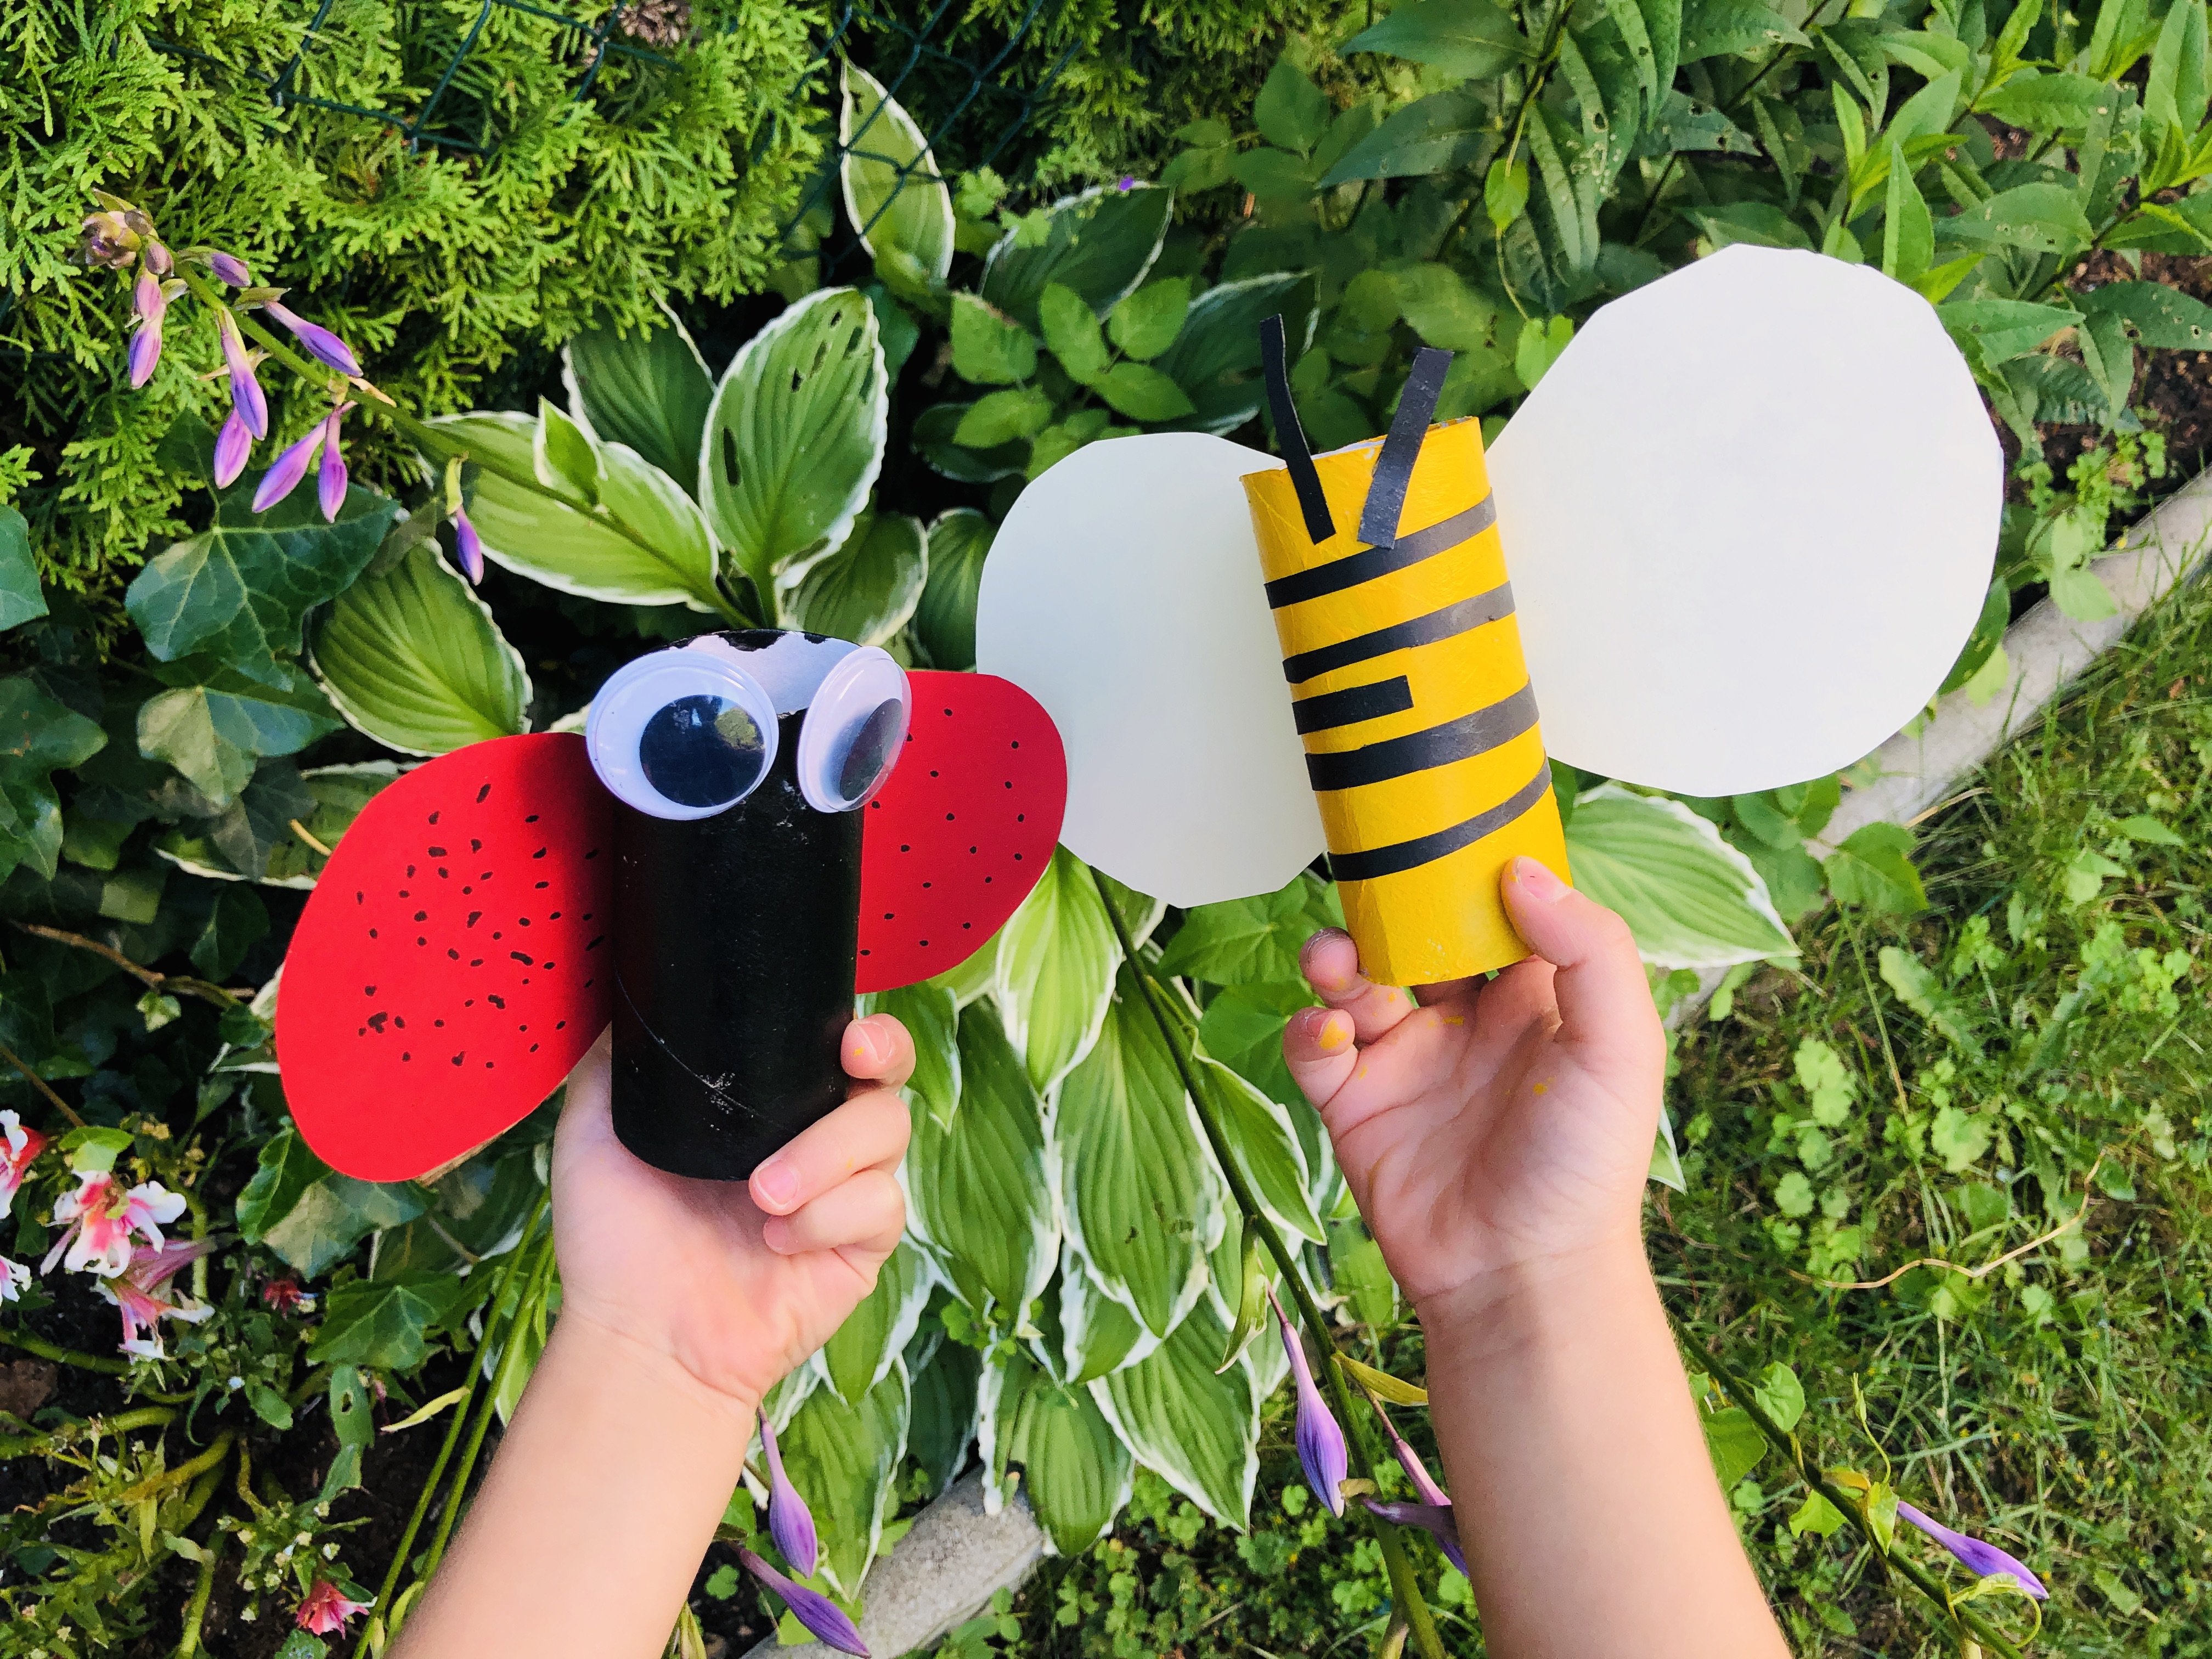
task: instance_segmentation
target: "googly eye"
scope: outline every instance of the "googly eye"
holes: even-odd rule
[[[747,797],[768,775],[778,750],[778,723],[773,699],[754,678],[726,660],[702,652],[672,648],[637,659],[612,675],[594,699],[586,727],[587,752],[598,776],[618,798],[641,812],[668,820],[696,820],[726,811]]]
[[[845,812],[862,805],[890,773],[902,746],[908,721],[910,695],[907,678],[895,660],[878,647],[858,647],[843,658],[819,684],[805,714],[799,738],[797,769],[801,791],[809,804],[824,812]]]

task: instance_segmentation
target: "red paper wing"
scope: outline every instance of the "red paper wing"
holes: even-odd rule
[[[911,672],[912,714],[904,751],[880,792],[866,807],[856,990],[866,993],[909,984],[954,968],[990,939],[1043,875],[1051,858],[1066,806],[1066,777],[1064,749],[1050,717],[1033,698],[1011,682],[988,674]]]
[[[410,1178],[455,1158],[517,1122],[548,1096],[579,1060],[611,1017],[611,799],[591,769],[582,738],[557,732],[481,741],[410,771],[373,798],[346,832],[322,873],[290,943],[278,996],[276,1040],[286,1097],[301,1133],[323,1160],[346,1174],[372,1182]]]

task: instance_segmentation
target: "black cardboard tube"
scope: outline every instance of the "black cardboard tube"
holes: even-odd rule
[[[615,802],[616,994],[613,1026],[613,1125],[623,1145],[645,1162],[679,1176],[735,1182],[843,1100],[847,1080],[839,1059],[843,1032],[853,1014],[863,813],[823,813],[806,804],[796,780],[800,714],[780,718],[778,756],[768,778],[737,807],[691,822],[660,819]]]

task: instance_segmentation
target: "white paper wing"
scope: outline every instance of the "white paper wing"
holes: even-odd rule
[[[1556,757],[1615,778],[1705,797],[1747,793],[1817,777],[1858,761],[1911,719],[1937,689],[1972,629],[1989,584],[2002,500],[2002,454],[1969,372],[1927,301],[1876,271],[1809,253],[1734,246],[1601,308],[1533,392],[1497,441],[1490,462],[1503,544],[1547,750]]]
[[[1061,841],[1076,854],[1136,889],[1183,907],[1277,890],[1324,848],[1323,833],[1303,759],[1241,477],[1281,463],[1217,436],[1164,433],[1091,444],[1058,463],[1024,489],[995,539],[982,576],[977,613],[977,668],[1019,684],[1051,714],[1066,746],[1069,786]]]

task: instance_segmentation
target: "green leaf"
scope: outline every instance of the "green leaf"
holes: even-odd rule
[[[307,611],[337,596],[366,567],[397,515],[391,500],[365,489],[349,488],[335,523],[325,523],[313,490],[302,488],[263,514],[253,515],[240,490],[224,495],[210,529],[171,546],[148,562],[125,592],[125,606],[155,656],[166,662],[203,652],[269,684],[282,683],[276,655],[297,653]]]
[[[927,540],[920,520],[901,514],[864,515],[842,548],[813,565],[780,608],[785,624],[866,646],[883,646],[905,627],[921,599],[927,574]]]
[[[1425,1408],[1430,1403],[1427,1390],[1367,1364],[1352,1356],[1340,1352],[1335,1356],[1335,1362],[1356,1385],[1370,1391],[1387,1402]]]
[[[1097,386],[1101,395],[1115,410],[1133,419],[1149,422],[1166,421],[1195,413],[1195,406],[1175,381],[1161,370],[1144,363],[1125,361],[1115,364]]]
[[[187,661],[158,675],[172,687],[149,698],[137,711],[137,734],[141,754],[169,763],[211,802],[224,805],[252,780],[258,758],[294,753],[341,725],[321,691],[303,672],[280,664],[279,684],[273,686],[200,661]]]
[[[994,988],[1009,1041],[1024,1052],[1030,1080],[1040,1093],[1048,1092],[1097,1040],[1111,999],[1119,951],[1115,936],[1088,866],[1062,848],[1055,848],[1048,870],[998,935]]]
[[[1793,1429],[1803,1415],[1806,1401],[1802,1387],[1793,1370],[1778,1362],[1764,1367],[1752,1389],[1758,1404],[1775,1425],[1785,1432]]]
[[[954,441],[961,423],[976,405],[968,403],[945,403],[931,405],[915,416],[911,431],[912,446],[933,471],[959,483],[982,483],[1023,475],[1030,451],[1028,443],[1017,436],[981,449],[965,447]],[[1006,394],[992,393],[989,397],[1003,398]],[[1044,422],[1050,422],[1048,409]]]
[[[1973,54],[1963,41],[1953,36],[1923,31],[1897,31],[1881,35],[1878,45],[1889,58],[1930,80],[1951,72],[1966,77],[1972,70]]]
[[[1469,80],[1490,78],[1533,55],[1530,46],[1509,12],[1486,0],[1416,0],[1415,3],[1401,6],[1339,47],[1340,55],[1364,52],[1397,57],[1435,67],[1447,75]]]
[[[2089,244],[2096,234],[2082,212],[2076,191],[2063,185],[2043,183],[2021,185],[1996,194],[1977,205],[1934,222],[1941,240],[1990,248],[2017,247],[2062,253]],[[2022,305],[2022,301],[1986,301],[1965,302],[1970,304]]]
[[[1071,1386],[1098,1378],[1148,1355],[1160,1340],[1147,1330],[1138,1316],[1097,1283],[1079,1251],[1067,1247],[1061,1258],[1060,1307],[1062,1365],[1058,1374]]]
[[[1930,81],[1898,108],[1888,122],[1885,136],[1897,146],[1905,147],[1909,155],[1913,154],[1910,148],[1915,139],[1933,138],[1946,132],[1960,104],[1960,76],[1950,73]]]
[[[846,1597],[857,1596],[879,1541],[891,1498],[892,1477],[905,1451],[910,1407],[908,1376],[895,1352],[890,1367],[857,1406],[849,1406],[828,1389],[813,1391],[778,1434],[779,1450],[787,1474],[813,1513],[821,1545],[817,1571]]]
[[[927,1109],[914,1114],[913,1136],[905,1166],[912,1227],[962,1298],[979,1315],[995,1308],[1001,1324],[1012,1326],[1048,1283],[1058,1255],[1059,1233],[1054,1214],[1042,1103],[988,1000],[964,1007],[959,1018],[960,1107],[950,1127],[940,1127]]]
[[[1823,1538],[1832,1536],[1846,1524],[1847,1517],[1817,1491],[1808,1491],[1803,1501],[1790,1517],[1787,1525],[1794,1538],[1809,1532]]]
[[[2115,96],[2103,82],[2071,72],[2017,75],[1978,101],[1978,109],[2010,125],[2026,128],[2039,134],[2087,127]]]
[[[703,359],[679,319],[663,304],[663,321],[621,335],[611,330],[591,329],[573,337],[563,349],[563,374],[571,411],[599,440],[626,445],[645,461],[688,487],[697,479],[702,441],[714,386]]]
[[[1780,14],[1750,0],[1691,0],[1684,8],[1679,63],[1685,64],[1713,57],[1750,55],[1779,44],[1808,45],[1808,38]]]
[[[954,295],[951,325],[953,368],[963,379],[979,385],[1005,386],[1028,380],[1036,373],[1037,340],[1028,331],[981,300],[965,293]]]
[[[1311,1199],[1308,1163],[1286,1107],[1201,1049],[1194,1054],[1198,1079],[1232,1158],[1267,1212],[1277,1224],[1316,1243],[1324,1238],[1324,1230]],[[1186,1041],[1194,1036],[1194,1030],[1185,1029]]]
[[[1026,327],[1037,326],[1039,302],[1047,283],[1057,283],[1069,289],[1097,313],[1103,313],[1138,285],[1157,255],[1166,232],[1174,191],[1140,183],[1127,190],[1106,185],[1059,201],[1046,210],[1046,233],[1040,245],[1024,247],[1012,229],[993,247],[986,260],[980,285],[980,296]]]
[[[1577,887],[1627,921],[1644,961],[1670,966],[1715,966],[1796,953],[1796,948],[1748,858],[1722,838],[1717,827],[1675,800],[1633,793],[1613,784],[1582,794],[1566,830],[1568,854]]]
[[[598,505],[599,463],[595,442],[586,428],[541,395],[538,401],[538,426],[533,441],[533,461],[538,478],[570,498],[577,506],[587,509]]]
[[[345,1258],[370,1233],[404,1224],[422,1214],[424,1207],[414,1188],[406,1183],[369,1183],[337,1174],[325,1165],[292,1130],[286,1128],[262,1146],[256,1173],[236,1202],[240,1231],[248,1242],[261,1244],[307,1278],[318,1276]],[[381,1364],[386,1362],[359,1357],[349,1351],[337,1357],[351,1364]]]
[[[1094,385],[1104,375],[1109,359],[1097,314],[1082,297],[1060,283],[1046,283],[1039,301],[1041,324],[1046,344],[1064,370],[1080,385]]]
[[[1741,201],[1709,207],[1686,207],[1682,211],[1712,242],[1717,248],[1736,245],[1784,248],[1811,249],[1811,240],[1804,228],[1782,209],[1771,204],[1754,201]]]
[[[2208,103],[2206,66],[2208,46],[2204,0],[2175,0],[2166,17],[2151,58],[2143,97],[2143,112],[2150,123],[2193,135],[2203,122]]]
[[[1332,1280],[1348,1302],[1352,1316],[1378,1340],[1393,1330],[1399,1321],[1400,1297],[1397,1285],[1389,1272],[1379,1247],[1364,1224],[1356,1218],[1334,1223],[1328,1229],[1328,1250]]]
[[[975,616],[981,574],[996,530],[988,517],[973,508],[955,508],[942,515],[928,527],[926,581],[913,617],[914,632],[933,667],[962,672],[975,666]]]
[[[434,543],[423,542],[381,574],[363,578],[341,595],[315,628],[311,664],[333,705],[349,724],[391,748],[413,755],[439,755],[481,740],[526,732],[532,686],[521,658],[501,633],[489,609],[447,562]]]
[[[1190,306],[1190,278],[1177,276],[1146,284],[1116,304],[1109,315],[1108,328],[1115,346],[1128,357],[1149,363],[1168,349],[1183,327]]]
[[[1257,414],[1263,395],[1258,326],[1267,315],[1283,314],[1290,350],[1295,356],[1309,344],[1315,317],[1313,278],[1302,273],[1263,276],[1217,284],[1194,300],[1181,332],[1153,364],[1184,390],[1195,409],[1175,426],[1219,434],[1234,430]]]
[[[2212,345],[2212,307],[2165,283],[2146,281],[2109,283],[2076,297],[2086,314],[2115,316],[2126,325],[2132,338],[2147,348],[2203,351]]]
[[[1442,263],[1423,263],[1399,269],[1390,278],[1401,315],[1425,345],[1457,352],[1480,349],[1491,342],[1500,316],[1498,307],[1472,287],[1455,270]],[[1521,189],[1525,200],[1525,169]]]
[[[919,1248],[903,1238],[879,1269],[875,1286],[820,1351],[819,1361],[828,1389],[849,1407],[860,1407],[866,1395],[883,1381],[916,1332],[936,1276]]]
[[[986,450],[1035,435],[1051,422],[1055,410],[1051,398],[1040,389],[1029,387],[990,392],[963,412],[951,436],[954,442],[970,448]]]
[[[715,594],[714,543],[696,507],[679,486],[618,442],[600,443],[599,508],[586,513],[479,470],[467,507],[489,558],[556,591],[618,603],[653,605],[692,600],[708,605]],[[446,452],[490,458],[534,477],[538,421],[510,412],[477,412],[430,421]],[[425,457],[433,472],[443,470],[440,457]]]
[[[2124,817],[2117,821],[2116,828],[2129,839],[2137,842],[2171,847],[2186,847],[2193,844],[2156,817],[2138,814]]]
[[[1254,122],[1260,134],[1271,143],[1302,155],[1308,154],[1327,130],[1332,112],[1328,99],[1286,55],[1278,58],[1262,85],[1254,105]]]
[[[1233,1286],[1218,1281],[1213,1285],[1218,1306],[1234,1306],[1236,1313],[1217,1373],[1227,1371],[1267,1323],[1271,1307],[1267,1294],[1276,1275],[1264,1237],[1264,1223],[1249,1216],[1244,1218],[1237,1259],[1237,1280]]]
[[[34,558],[32,554],[27,522],[12,507],[0,506],[0,631],[12,629],[27,621],[48,614]]]
[[[920,127],[876,79],[848,61],[843,64],[839,133],[842,158],[839,173],[848,220],[872,254],[894,251],[904,256],[924,278],[942,282],[949,271],[957,228],[951,198]]]
[[[1727,1492],[1757,1467],[1765,1454],[1767,1442],[1747,1413],[1740,1407],[1730,1407],[1717,1412],[1705,1411],[1699,1413],[1709,1455],[1722,1490]]]
[[[1037,1518],[1063,1557],[1079,1557],[1103,1535],[1131,1494],[1133,1460],[1090,1392],[1081,1388],[1064,1389],[1037,1375],[1022,1389],[1012,1418],[1000,1435],[1004,1461],[1024,1466],[1023,1488]]]
[[[834,287],[812,292],[779,315],[742,348],[719,384],[710,409],[702,459],[701,495],[716,536],[765,601],[774,584],[795,585],[811,562],[836,550],[848,535],[878,475],[886,441],[888,410],[887,378],[872,308],[856,289]]]
[[[1263,200],[1298,201],[1310,194],[1314,187],[1313,170],[1309,163],[1288,151],[1260,147],[1236,155],[1231,166],[1231,174],[1245,189]]]
[[[1990,367],[2032,351],[2062,330],[2077,325],[2081,314],[2069,308],[2014,300],[1985,299],[1948,302],[1936,308],[1947,330],[1963,349],[1979,354],[1980,362]]]
[[[308,1350],[311,1364],[355,1364],[373,1370],[410,1370],[428,1357],[427,1334],[450,1313],[468,1288],[466,1281],[449,1273],[420,1273],[382,1281],[358,1280],[332,1288]]]
[[[1893,823],[1875,823],[1858,829],[1825,861],[1824,868],[1832,890],[1839,902],[1861,905],[1879,913],[1908,915],[1925,909],[1928,898],[1910,855],[1914,839],[1909,829]]]
[[[100,726],[42,692],[28,676],[12,676],[0,680],[0,872],[26,863],[48,881],[55,876],[64,833],[61,808],[51,780],[54,770],[76,768],[103,748],[108,739]]]
[[[1052,1133],[1059,1152],[1061,1206],[1072,1244],[1083,1253],[1093,1277],[1114,1297],[1130,1305],[1155,1335],[1164,1336],[1205,1292],[1207,1255],[1223,1226],[1225,1194],[1205,1152],[1172,1056],[1131,971],[1124,965],[1097,1039],[1060,1086]]]
[[[1207,1298],[1202,1298],[1157,1350],[1144,1359],[1089,1384],[1090,1391],[1118,1434],[1140,1461],[1215,1520],[1240,1528],[1247,1523],[1257,1465],[1258,1403],[1249,1369],[1249,1355],[1218,1375],[1213,1370],[1226,1345],[1229,1327]]]
[[[502,1255],[520,1244],[523,1224],[544,1189],[535,1162],[542,1148],[526,1143],[483,1150],[430,1179],[412,1182],[413,1192],[427,1202],[422,1215],[382,1231],[377,1238],[370,1278],[382,1279],[414,1271],[455,1272],[467,1264],[462,1251],[478,1259]]]
[[[269,932],[270,921],[265,904],[249,885],[226,885],[215,894],[206,921],[189,952],[191,963],[203,977],[218,984],[229,978],[251,946]]]
[[[1334,887],[1304,872],[1278,893],[1194,907],[1187,912],[1181,927],[1168,943],[1159,964],[1162,973],[1193,977],[1227,987],[1254,982],[1294,983],[1299,981],[1298,955],[1308,938],[1323,927],[1343,926],[1342,913]]]
[[[1891,147],[1892,161],[1887,185],[1883,234],[1882,271],[1894,279],[1909,284],[1926,270],[1933,254],[1933,221],[1899,145],[1893,140]]]
[[[1485,106],[1469,92],[1456,89],[1425,96],[1394,112],[1372,132],[1352,146],[1319,180],[1322,189],[1362,179],[1430,175],[1465,166],[1497,144]]]
[[[942,1492],[967,1460],[976,1431],[981,1358],[974,1349],[951,1340],[937,1340],[916,1370],[916,1350],[910,1348],[906,1359],[911,1375],[908,1449],[915,1465],[931,1476],[933,1491]]]
[[[1978,1060],[1984,1053],[1980,1043],[1953,1004],[1938,977],[1916,957],[1895,946],[1884,945],[1878,955],[1881,978],[1907,1006],[1956,1047]]]
[[[1527,163],[1518,158],[1499,158],[1492,163],[1485,179],[1484,199],[1486,213],[1495,230],[1501,233],[1512,225],[1526,210],[1529,194],[1530,180]]]
[[[886,1012],[899,1019],[911,1036],[915,1052],[915,1066],[905,1088],[909,1102],[919,1102],[943,1127],[951,1126],[958,1102],[961,1081],[957,1034],[958,1004],[953,990],[933,980],[865,995],[860,1012]]]
[[[1654,156],[1698,151],[1712,151],[1748,156],[1758,153],[1758,144],[1720,109],[1694,101],[1679,90],[1669,92],[1644,131],[1638,136],[1632,152],[1638,156]],[[1714,204],[1705,210],[1718,213],[1724,206],[1738,204]]]

